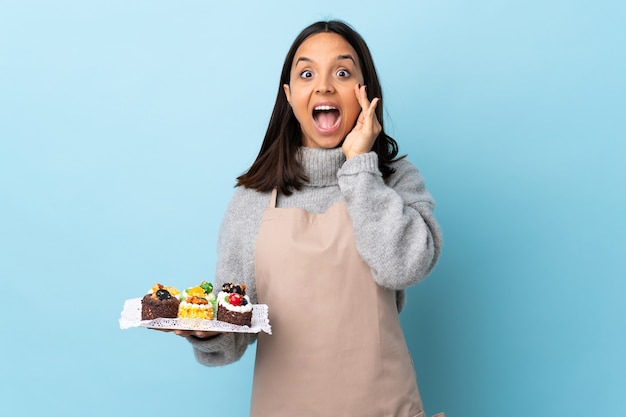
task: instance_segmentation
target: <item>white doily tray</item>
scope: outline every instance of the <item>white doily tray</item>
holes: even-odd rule
[[[119,321],[121,329],[126,329],[134,327],[142,327],[160,329],[185,330],[215,331],[228,332],[251,333],[258,333],[262,331],[271,335],[271,328],[268,317],[268,306],[264,304],[253,304],[253,313],[250,327],[235,325],[217,320],[194,319],[172,318],[159,318],[152,320],[141,320],[141,298],[132,299],[126,300]]]

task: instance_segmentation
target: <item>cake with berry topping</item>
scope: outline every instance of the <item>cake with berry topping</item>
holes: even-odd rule
[[[251,326],[252,312],[252,305],[249,296],[246,295],[246,288],[245,284],[235,284],[228,282],[223,285],[217,297],[218,310],[217,313],[217,320],[226,322],[237,325]]]
[[[216,309],[215,304],[216,297],[212,292],[213,286],[210,282],[202,281],[202,283],[198,286],[185,289],[181,297],[181,302],[178,313],[178,318],[197,318],[211,320],[214,318]]]
[[[156,284],[151,289],[149,293],[142,298],[141,320],[152,320],[158,318],[177,318],[180,302],[180,293],[176,288],[169,286],[164,286],[160,284]]]

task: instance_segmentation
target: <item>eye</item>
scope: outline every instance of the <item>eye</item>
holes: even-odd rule
[[[351,75],[349,71],[344,69],[340,69],[342,70],[338,70],[336,74],[338,77],[345,78],[349,77]]]
[[[312,71],[308,70],[305,70],[301,72],[300,75],[301,78],[311,78],[313,75]]]

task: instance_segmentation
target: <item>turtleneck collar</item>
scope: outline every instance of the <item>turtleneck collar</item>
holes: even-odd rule
[[[338,184],[337,175],[338,171],[346,160],[341,148],[328,149],[322,148],[318,148],[300,147],[298,155],[305,173],[309,179],[308,185],[313,186],[331,186]]]

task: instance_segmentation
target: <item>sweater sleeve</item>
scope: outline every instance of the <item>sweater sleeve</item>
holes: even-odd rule
[[[378,158],[374,151],[370,153],[356,156],[346,161],[338,173],[339,186],[345,199],[352,222],[358,251],[371,268],[373,277],[380,286],[396,290],[402,290],[418,282],[431,272],[440,254],[442,238],[439,226],[433,215],[434,203],[417,168],[406,160],[397,161],[392,167],[397,171],[384,182],[378,167]]]
[[[252,303],[257,304],[256,286],[254,276],[254,247],[255,239],[250,236],[256,236],[263,206],[256,207],[259,215],[255,215],[254,211],[255,207],[246,196],[251,195],[240,188],[236,192],[231,201],[221,224],[218,239],[217,268],[216,266],[215,288],[219,289],[224,282],[246,283],[246,292]],[[192,344],[196,359],[202,364],[209,366],[216,366],[227,365],[240,359],[246,351],[248,345],[253,343],[256,339],[256,334],[242,333],[224,333],[209,339],[201,339],[191,336],[186,339]]]
[[[244,333],[224,333],[209,339],[200,339],[193,336],[187,337],[188,341],[192,344],[195,356],[199,363],[208,366],[220,366],[229,364],[235,362],[241,358],[245,352],[248,345],[256,340],[256,335]]]

